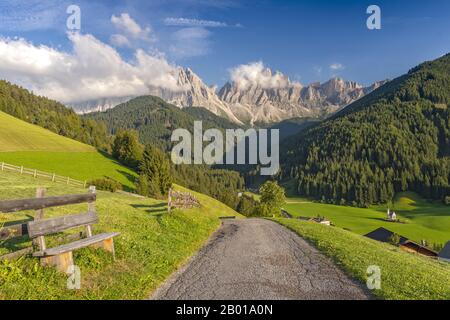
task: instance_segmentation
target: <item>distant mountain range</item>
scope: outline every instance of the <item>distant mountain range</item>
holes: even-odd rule
[[[284,79],[282,87],[272,88],[264,88],[257,84],[250,85],[243,88],[234,82],[228,82],[220,89],[206,85],[198,75],[188,68],[178,68],[178,85],[181,90],[175,91],[161,89],[149,88],[149,95],[157,96],[181,108],[192,107],[202,107],[221,117],[225,117],[236,123],[244,123],[253,125],[255,123],[271,123],[293,118],[316,117],[331,114],[357,100],[381,86],[388,81],[377,82],[367,88],[355,82],[334,78],[324,83],[315,83],[305,86],[295,82],[291,82],[288,77],[278,73]],[[134,97],[122,97],[124,98],[104,99],[74,104],[70,106],[78,113],[85,113],[108,110],[133,98]],[[269,69],[264,69],[265,76],[271,77],[273,71]]]

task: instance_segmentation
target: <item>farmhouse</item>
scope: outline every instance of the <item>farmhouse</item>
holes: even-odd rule
[[[438,256],[439,260],[444,260],[442,261],[450,262],[450,241],[449,241],[442,250],[439,254]]]
[[[328,220],[324,217],[317,217],[313,218],[309,217],[301,217],[303,216],[297,218],[297,219],[305,221],[313,222],[326,225],[331,226],[331,221]]]
[[[382,227],[379,228],[365,235],[367,237],[377,241],[389,243],[391,242],[391,238],[395,235],[395,233]],[[402,236],[400,236],[399,243],[400,244],[404,243],[410,240]]]
[[[438,253],[426,247],[408,239],[398,234],[399,240],[398,245],[401,250],[411,253],[415,253],[423,255],[430,257],[437,257]],[[374,240],[387,243],[391,243],[391,240],[395,234],[395,233],[382,227],[377,229],[365,235],[365,236]]]
[[[409,240],[399,245],[401,250],[411,253],[416,253],[430,257],[437,257],[438,253],[422,245],[416,243],[412,241]]]

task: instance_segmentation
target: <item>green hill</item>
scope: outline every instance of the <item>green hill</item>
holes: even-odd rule
[[[0,152],[31,151],[67,152],[96,152],[95,148],[82,143],[56,134],[50,131],[23,121],[0,111]]]
[[[142,96],[129,101],[105,112],[86,114],[84,118],[102,122],[106,124],[109,132],[113,134],[122,129],[132,129],[138,131],[141,142],[145,144],[151,144],[165,151],[169,151],[171,147],[171,143],[170,138],[173,130],[179,128],[183,128],[193,132],[194,121],[203,121],[203,126],[204,130],[211,128],[225,129],[238,127],[238,125],[224,118],[218,116],[203,108],[187,108],[181,109],[164,101],[158,97],[150,96]]]
[[[110,145],[109,138],[106,133],[106,129],[104,124],[90,119],[89,120],[83,119],[72,110],[66,107],[60,103],[42,96],[38,96],[23,88],[0,79],[0,110],[26,122],[45,128],[59,135],[71,138],[76,140],[96,147],[103,150],[108,150]]]
[[[84,181],[96,178],[109,177],[121,182],[126,188],[134,188],[133,180],[136,175],[133,171],[123,166],[106,154],[97,150],[92,147],[74,140],[60,136],[50,131],[23,121],[1,112],[0,113],[0,162],[4,162],[33,169],[36,169]]]
[[[386,84],[377,90],[351,105],[333,117],[286,140],[281,149],[282,178],[296,180],[298,194],[332,203],[365,206],[375,203],[385,203],[391,200],[397,192],[414,191],[426,198],[441,200],[450,192],[450,54],[434,61],[425,63],[413,69],[407,74]]]

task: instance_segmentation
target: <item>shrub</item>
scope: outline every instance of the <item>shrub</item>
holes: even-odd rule
[[[397,234],[393,234],[389,239],[389,243],[393,245],[398,246],[400,243],[400,236]]]
[[[255,212],[258,205],[258,201],[254,200],[254,198],[250,196],[246,195],[242,195],[237,206],[237,211],[245,216],[249,217],[255,215]]]
[[[90,181],[89,180],[89,185],[97,186],[95,187],[99,190],[100,190],[112,192],[115,192],[119,190],[122,190],[122,184],[119,182],[110,178],[99,178],[101,179],[97,179]]]

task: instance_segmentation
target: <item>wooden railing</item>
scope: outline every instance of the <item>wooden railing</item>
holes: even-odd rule
[[[168,212],[170,213],[172,209],[176,208],[185,209],[191,209],[195,207],[199,207],[200,205],[199,201],[198,200],[193,194],[185,192],[183,192],[175,191],[171,189],[169,190],[168,199]]]
[[[9,164],[4,162],[0,162],[0,171],[8,171],[31,176],[35,178],[44,178],[56,183],[62,183],[73,186],[78,187],[87,188],[87,181],[81,181],[68,177],[56,175],[55,173],[49,173],[39,170],[26,168],[22,166],[17,166]]]

